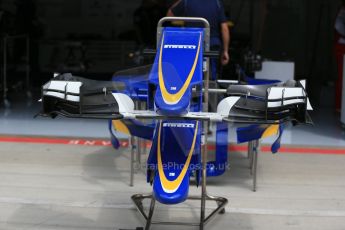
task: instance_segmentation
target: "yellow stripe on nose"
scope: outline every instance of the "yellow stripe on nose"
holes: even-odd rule
[[[164,39],[164,35],[163,35],[160,52],[159,61],[159,68],[158,72],[159,76],[159,86],[161,90],[164,102],[167,104],[172,105],[177,104],[181,99],[185,93],[189,86],[194,75],[195,71],[197,65],[201,47],[201,34],[200,34],[198,47],[195,59],[191,70],[187,78],[187,79],[182,87],[177,93],[173,94],[169,93],[166,88],[164,80],[162,63],[163,49]]]
[[[157,156],[158,160],[158,167],[159,175],[162,187],[164,191],[168,193],[172,193],[176,191],[178,189],[182,182],[186,174],[189,167],[194,150],[195,146],[198,129],[199,122],[197,122],[192,144],[191,148],[189,152],[188,157],[186,161],[180,174],[175,180],[171,181],[167,179],[164,172],[163,167],[161,152],[161,134],[162,122],[160,122],[158,136]]]

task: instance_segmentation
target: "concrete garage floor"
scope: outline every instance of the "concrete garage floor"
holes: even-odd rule
[[[129,187],[129,155],[127,149],[116,151],[109,147],[34,144],[22,143],[0,143],[0,229],[26,230],[41,229],[48,230],[95,229],[134,229],[145,224],[129,199],[132,194],[152,191],[150,186],[145,183],[145,175],[140,172],[135,176],[135,187]],[[258,183],[258,191],[254,193],[251,189],[252,181],[248,168],[248,160],[244,153],[230,153],[231,169],[224,176],[207,180],[209,194],[224,196],[230,199],[225,214],[218,217],[205,227],[210,230],[217,229],[246,230],[289,229],[341,230],[345,229],[345,157],[340,155],[279,154],[275,155],[265,153],[259,154]],[[155,219],[190,221],[198,221],[198,203],[188,203],[170,207],[160,205],[156,211]],[[155,226],[151,229],[197,229],[195,228]],[[191,194],[199,194],[201,190],[191,187]],[[211,202],[209,207],[215,207]]]

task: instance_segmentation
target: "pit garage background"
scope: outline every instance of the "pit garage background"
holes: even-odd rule
[[[142,46],[152,45],[153,35],[156,29],[156,21],[165,14],[166,9],[174,1],[139,1],[131,0],[124,2],[108,0],[103,1],[85,0],[66,1],[62,0],[33,0],[26,1],[2,0],[1,4],[3,9],[2,24],[2,33],[19,34],[28,33],[32,38],[32,69],[37,70],[33,76],[33,82],[43,82],[51,72],[59,70],[71,70],[107,76],[117,70],[132,66],[141,60],[129,58],[129,54],[136,51]],[[294,0],[286,1],[260,0],[232,0],[224,1],[225,9],[229,19],[233,23],[232,34],[233,60],[240,59],[244,48],[256,53],[261,54],[264,59],[279,61],[291,61],[295,63],[295,77],[301,79],[308,79],[311,95],[314,99],[314,104],[320,104],[320,98],[324,99],[323,103],[331,106],[333,101],[330,87],[336,78],[336,69],[333,51],[335,18],[341,1],[318,0],[314,1],[306,0],[302,1]],[[141,34],[141,24],[145,24],[145,35]],[[233,77],[225,74],[224,79]],[[20,17],[16,17],[18,9]]]
[[[121,1],[107,0],[0,0],[1,75],[0,118],[0,229],[134,229],[143,223],[129,199],[129,194],[150,190],[140,165],[135,174],[135,187],[129,187],[130,144],[127,135],[120,135],[122,148],[117,151],[111,148],[107,121],[33,118],[40,110],[40,86],[51,78],[55,72],[70,72],[79,76],[108,81],[116,71],[152,62],[151,57],[143,56],[143,49],[153,47],[157,21],[165,15],[167,9],[175,1],[133,0]],[[335,83],[338,75],[334,51],[334,22],[342,1],[330,0],[223,0],[231,29],[231,63],[222,71],[221,79],[239,79],[236,70],[237,64],[247,68],[248,74],[255,75],[248,60],[269,61],[294,64],[293,73],[295,79],[307,79],[309,96],[315,111],[311,113],[315,126],[287,128],[282,140],[283,146],[280,153],[272,156],[268,146],[273,139],[262,140],[258,167],[258,192],[251,192],[252,178],[248,169],[247,146],[236,144],[235,132],[231,131],[229,137],[230,170],[222,177],[211,180],[209,190],[228,198],[230,203],[225,216],[215,220],[207,229],[252,229],[345,229],[344,177],[345,173],[345,142],[341,112],[335,109]],[[177,207],[179,212],[160,206],[157,218],[184,219],[197,218],[198,213],[190,211],[199,204],[191,203]],[[142,163],[148,154],[143,150]],[[216,137],[210,135],[211,142]]]

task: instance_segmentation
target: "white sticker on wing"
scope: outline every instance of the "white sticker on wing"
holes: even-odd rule
[[[55,80],[51,81],[45,85],[43,87],[44,90],[54,90],[63,91],[67,93],[78,94],[80,93],[80,88],[82,84],[82,82],[62,81],[53,81]]]
[[[51,81],[46,84],[43,87],[44,92],[42,93],[45,95],[59,98],[74,102],[79,102],[81,97],[77,96],[80,92],[80,88],[82,84],[81,82],[60,81]],[[69,95],[71,94],[77,94],[75,95]],[[61,91],[59,92],[56,91]]]

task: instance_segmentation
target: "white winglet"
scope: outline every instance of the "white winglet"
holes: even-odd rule
[[[222,116],[228,116],[231,110],[231,109],[237,102],[240,98],[241,97],[227,97],[220,102],[217,107],[217,113],[221,115]]]
[[[113,95],[118,104],[119,108],[119,112],[122,113],[130,113],[134,111],[135,106],[133,101],[128,95],[120,93],[113,93]]]

